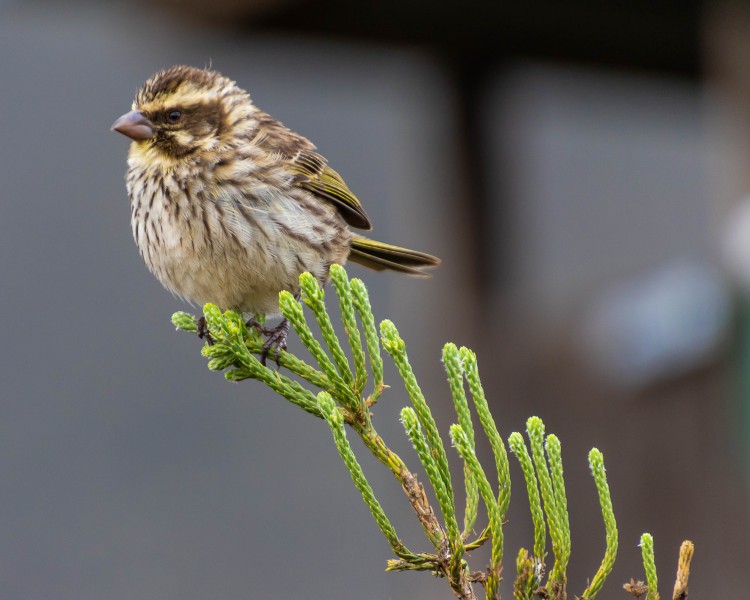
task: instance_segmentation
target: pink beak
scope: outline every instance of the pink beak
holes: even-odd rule
[[[154,133],[154,127],[152,122],[142,113],[138,111],[132,111],[123,115],[116,120],[111,127],[111,130],[116,131],[130,138],[135,141],[140,141],[148,139],[152,137]]]

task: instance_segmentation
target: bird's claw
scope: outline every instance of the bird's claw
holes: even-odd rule
[[[196,325],[197,333],[198,337],[206,341],[210,346],[215,344],[211,336],[204,315],[198,318]]]
[[[247,323],[248,326],[256,328],[261,334],[267,337],[266,341],[264,342],[260,356],[260,362],[266,367],[266,361],[273,346],[273,358],[279,367],[279,360],[280,352],[286,349],[289,330],[289,323],[288,319],[284,319],[275,327],[271,328],[267,328],[263,326],[254,319],[250,319]]]

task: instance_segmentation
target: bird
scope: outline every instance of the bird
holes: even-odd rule
[[[256,327],[265,335],[261,358],[264,365],[273,346],[276,363],[286,346],[289,323],[285,318],[274,328],[265,328],[259,318],[279,316],[279,293],[284,289],[300,299],[299,275],[308,271],[324,286],[332,264],[344,265],[348,260],[376,270],[389,270],[421,277],[430,276],[425,270],[438,265],[441,260],[429,254],[376,241],[353,232],[372,229],[372,222],[358,199],[313,143],[255,106],[249,94],[231,79],[214,70],[178,65],[154,73],[137,92],[130,111],[118,118],[110,129],[131,138],[125,184],[130,201],[132,234],[141,255],[151,273],[174,295],[201,306],[209,302],[251,316],[247,323]],[[199,334],[212,344],[204,319],[199,319]]]

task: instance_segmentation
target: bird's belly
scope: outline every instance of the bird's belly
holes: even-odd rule
[[[135,240],[149,269],[167,289],[184,299],[199,305],[210,302],[224,309],[228,308],[254,314],[278,315],[278,293],[284,289],[296,295],[299,290],[299,275],[307,270],[322,282],[327,281],[330,264],[345,262],[349,249],[348,235],[334,243],[319,245],[290,236],[280,229],[266,228],[262,230],[244,227],[240,230],[231,226],[221,208],[208,204],[197,208],[184,207],[180,210],[151,210],[148,215],[134,211],[132,224]]]

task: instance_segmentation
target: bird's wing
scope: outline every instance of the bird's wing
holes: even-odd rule
[[[295,176],[294,185],[310,192],[322,200],[332,203],[347,223],[353,227],[368,230],[372,228],[371,221],[359,201],[336,171],[327,165],[327,160],[315,151],[315,146],[307,139],[293,132],[271,117],[263,113],[259,118],[259,129],[255,142],[259,144],[271,154],[277,154]]]

